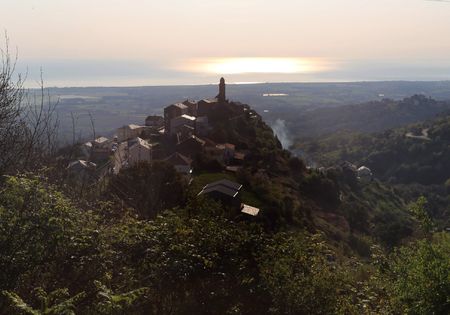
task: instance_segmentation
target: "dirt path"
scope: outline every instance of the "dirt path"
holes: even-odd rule
[[[405,136],[409,138],[419,139],[422,140],[431,141],[431,138],[429,138],[428,130],[430,130],[427,128],[422,130],[421,135],[415,135],[411,132],[406,133]]]

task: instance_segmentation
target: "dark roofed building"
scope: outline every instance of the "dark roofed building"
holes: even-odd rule
[[[204,141],[199,138],[195,136],[192,136],[187,139],[181,142],[176,145],[176,151],[188,157],[192,158],[199,153],[203,152],[205,144],[205,141]]]
[[[164,160],[165,161],[172,165],[173,165],[177,172],[186,175],[190,175],[192,172],[191,163],[192,165],[192,159],[189,158],[177,152],[176,152]]]
[[[223,204],[235,207],[236,209],[240,207],[240,202],[239,193],[242,187],[242,185],[226,179],[224,179],[211,183],[203,187],[202,191],[199,192],[198,196],[204,195],[208,196],[223,203]]]
[[[204,187],[204,188],[208,188],[216,186],[222,186],[238,191],[242,188],[242,185],[238,183],[231,181],[227,179],[223,179],[209,184]]]
[[[170,123],[173,118],[188,114],[189,107],[184,104],[180,103],[175,103],[164,108],[164,124],[166,132],[170,132]]]
[[[190,100],[185,100],[182,104],[186,105],[188,108],[188,115],[195,116],[197,116],[197,113],[198,103],[194,101]]]
[[[204,99],[199,101],[198,104],[197,115],[200,116],[208,116],[211,112],[211,111],[215,109],[215,108],[219,103],[217,98],[213,98],[215,99]]]
[[[145,125],[150,127],[159,128],[164,126],[164,118],[161,116],[151,115],[147,117],[145,121]]]

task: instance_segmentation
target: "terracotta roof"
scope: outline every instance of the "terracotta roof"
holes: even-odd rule
[[[235,150],[235,145],[233,144],[225,143],[223,144],[217,144],[216,147],[217,149],[224,150],[224,149]]]
[[[246,156],[246,153],[240,152],[235,152],[234,157],[235,159],[240,160],[244,160]]]

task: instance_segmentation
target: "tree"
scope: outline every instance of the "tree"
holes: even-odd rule
[[[15,72],[17,57],[12,58],[9,49],[9,41],[6,37],[6,48],[0,51],[0,61],[1,65],[0,74],[0,174],[28,170],[34,170],[46,163],[48,158],[57,150],[57,138],[59,123],[56,112],[57,104],[50,101],[50,96],[46,94],[41,75],[40,90],[36,96],[25,92],[23,87],[24,81],[23,77]]]
[[[184,183],[180,176],[173,167],[173,166],[165,162],[158,161],[151,163],[145,162],[139,163],[127,169],[122,170],[118,175],[111,179],[109,186],[109,191],[116,195],[129,205],[136,209],[139,215],[143,218],[153,218],[163,210],[172,208],[183,204],[185,196],[184,193]]]

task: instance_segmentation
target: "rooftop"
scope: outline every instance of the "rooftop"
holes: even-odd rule
[[[219,185],[210,187],[205,186],[205,188],[197,195],[209,194],[207,193],[215,192],[219,192],[223,194],[227,195],[234,198],[235,197],[236,197],[239,192],[240,191],[235,190],[225,186]]]
[[[98,144],[99,144],[109,141],[109,139],[105,137],[99,137],[93,141]]]
[[[173,107],[177,107],[181,109],[187,109],[188,107],[182,103],[174,103],[176,104],[172,104],[166,107],[167,108]]]
[[[252,216],[257,216],[260,210],[259,208],[253,207],[249,205],[245,204],[242,204],[241,207],[241,212]]]
[[[238,191],[242,188],[242,185],[238,183],[231,181],[227,179],[223,179],[206,185],[203,189],[210,188],[216,186],[222,186]]]
[[[210,104],[217,103],[218,101],[218,99],[217,98],[214,98],[210,99],[203,99],[202,101]]]
[[[193,121],[197,120],[196,119],[196,117],[184,114],[184,115],[181,116],[182,118],[187,119]]]
[[[189,158],[177,152],[176,152],[164,160],[165,161],[173,165],[186,165],[190,166],[192,162],[193,161]]]
[[[128,141],[128,144],[129,148],[133,147],[133,146],[138,144],[148,149],[151,149],[152,145],[150,144],[145,140],[139,137],[137,137],[133,139]]]

